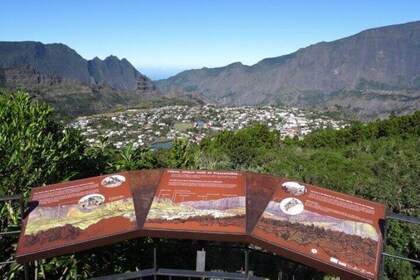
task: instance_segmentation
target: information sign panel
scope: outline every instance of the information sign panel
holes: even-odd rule
[[[43,252],[76,244],[81,244],[96,239],[131,231],[137,228],[136,218],[132,196],[129,183],[129,172],[112,175],[92,178],[36,188],[32,190],[30,198],[34,207],[26,219],[18,245],[17,252],[19,257],[38,252]]]
[[[146,221],[144,225],[144,229],[154,229],[205,232],[230,233],[245,233],[246,216],[245,197],[245,177],[242,173],[232,172],[212,171],[190,170],[166,170],[163,174],[160,184],[148,213]]]
[[[385,217],[385,209],[383,205],[371,202],[328,190],[301,183],[283,180],[274,193],[252,233],[252,237],[263,240],[280,248],[284,248],[303,257],[299,260],[305,263],[305,257],[321,262],[330,266],[361,275],[368,278],[376,278],[378,272],[380,256],[382,249],[382,238],[379,221]]]

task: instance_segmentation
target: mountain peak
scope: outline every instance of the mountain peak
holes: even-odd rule
[[[57,74],[88,84],[94,83],[99,84],[106,81],[111,87],[122,90],[135,90],[137,81],[141,74],[125,59],[119,60],[117,56],[111,55],[104,60],[102,60],[97,57],[91,60],[86,60],[82,57],[74,50],[62,43],[44,44],[40,42],[28,41],[23,42],[0,42],[0,68],[18,67],[22,65],[29,64],[37,71],[42,74]]]
[[[227,67],[232,68],[237,67],[241,67],[245,65],[240,62],[235,62],[233,63],[232,63],[226,66]]]
[[[119,62],[119,58],[118,57],[113,55],[109,55],[109,56],[105,58],[105,62],[107,60],[118,60]]]

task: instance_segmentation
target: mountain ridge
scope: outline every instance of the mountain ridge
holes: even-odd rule
[[[116,56],[111,55],[102,60],[97,57],[91,60],[86,60],[73,49],[66,45],[61,43],[44,44],[40,42],[30,41],[23,41],[19,42],[13,41],[8,42],[4,41],[0,43],[0,68],[11,68],[18,67],[29,64],[38,72],[42,74],[56,74],[88,84],[99,84],[103,82],[107,82],[109,86],[126,91],[135,89],[138,77],[144,76],[125,58],[120,60]]]
[[[247,105],[278,104],[301,107],[324,106],[330,107],[337,106],[351,109],[363,118],[372,118],[388,116],[391,110],[401,114],[412,112],[419,108],[420,92],[420,21],[369,29],[347,37],[328,42],[317,43],[283,56],[266,58],[251,66],[235,63],[223,67],[188,70],[167,79],[156,81],[158,89],[165,94],[175,87],[187,92],[200,94],[216,103],[224,105]]]

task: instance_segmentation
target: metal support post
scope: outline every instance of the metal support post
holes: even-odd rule
[[[383,220],[383,231],[384,235],[383,240],[383,245],[382,252],[383,252],[386,250],[387,232],[387,219]],[[384,279],[385,274],[384,276],[385,260],[384,253],[383,253],[381,255],[381,261],[380,274],[380,279]]]
[[[249,271],[249,250],[250,249],[246,248],[245,253],[245,278],[243,279],[248,279]]]
[[[157,270],[157,250],[155,246],[153,249],[153,260],[154,276],[154,280],[158,279],[157,278],[157,274],[156,276]]]

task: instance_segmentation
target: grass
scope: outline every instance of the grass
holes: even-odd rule
[[[182,123],[175,123],[174,125],[174,129],[175,129],[181,132],[186,132],[188,128],[189,129],[193,128],[193,123],[189,122],[190,123],[184,123],[180,122]]]

